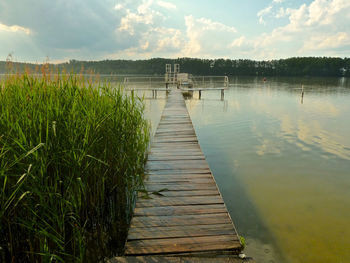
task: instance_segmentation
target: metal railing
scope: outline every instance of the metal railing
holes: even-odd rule
[[[125,87],[133,89],[138,88],[147,88],[153,89],[158,87],[161,88],[165,88],[166,84],[173,84],[181,87],[181,86],[189,88],[199,88],[203,89],[208,88],[228,88],[229,80],[227,76],[194,76],[189,74],[187,80],[178,80],[175,75],[170,77],[166,74],[165,76],[140,76],[124,77],[124,83]]]

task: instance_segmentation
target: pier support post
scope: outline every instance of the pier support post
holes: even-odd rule
[[[301,104],[303,104],[304,92],[304,87],[302,84],[301,98]]]
[[[155,98],[157,98],[157,90],[154,90],[155,94]]]
[[[201,98],[201,90],[199,90],[199,101]]]
[[[221,100],[225,99],[224,98],[224,89],[221,89]]]

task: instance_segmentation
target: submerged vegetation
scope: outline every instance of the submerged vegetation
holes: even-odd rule
[[[44,71],[42,77],[34,77],[26,74],[20,75],[9,75],[0,82],[0,251],[0,262],[94,262],[121,251],[130,218],[136,189],[142,187],[142,177],[149,136],[149,124],[143,118],[143,101],[131,95],[126,97],[121,88],[113,88],[107,83],[94,83],[76,75],[48,76]]]

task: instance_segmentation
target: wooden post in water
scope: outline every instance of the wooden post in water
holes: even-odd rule
[[[302,84],[302,88],[301,97],[304,97],[304,86]]]
[[[201,90],[199,90],[199,101],[201,98]]]
[[[224,89],[221,89],[221,100],[224,100]]]
[[[302,84],[301,98],[301,104],[303,104],[304,91],[304,87]]]

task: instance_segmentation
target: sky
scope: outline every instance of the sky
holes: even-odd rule
[[[142,0],[0,0],[0,61],[6,60],[10,53],[15,61],[40,62],[48,60],[52,62],[63,62],[71,59],[84,60],[125,59],[146,59],[155,57],[174,58],[183,57],[269,60],[299,56],[327,56],[350,57],[350,0]]]

